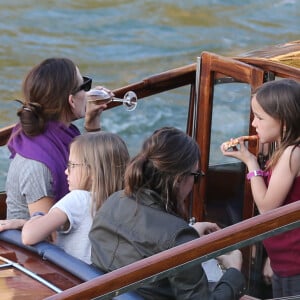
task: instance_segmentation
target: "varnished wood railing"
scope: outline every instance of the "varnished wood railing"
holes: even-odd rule
[[[11,124],[13,125],[10,125],[0,129],[0,146],[4,146],[7,142],[7,141],[9,138],[12,130],[15,125],[16,124]]]
[[[132,90],[136,93],[139,99],[147,97],[163,92],[167,91],[194,83],[195,79],[196,69],[196,64],[192,64],[169,70],[146,78],[139,82],[114,90],[115,96],[122,97],[127,91]]]
[[[193,63],[188,65],[163,72],[146,78],[140,81],[118,89],[113,91],[117,97],[123,97],[126,92],[130,90],[135,91],[139,99],[140,99],[176,88],[188,85],[194,85],[195,81],[197,64]],[[294,78],[300,81],[300,70],[298,66],[294,66],[291,62],[288,64],[281,63],[281,60],[276,60],[277,56],[282,56],[286,54],[293,53],[293,57],[289,60],[297,59],[299,62],[300,45],[300,41],[295,41],[281,45],[277,45],[269,47],[265,50],[253,51],[241,56],[232,58],[242,62],[256,66],[265,70],[266,71],[275,72],[278,76]],[[11,125],[0,129],[0,146],[5,145],[8,138],[14,125]],[[121,104],[117,102],[112,102],[107,106],[110,108]],[[216,73],[216,78],[222,77],[223,73]]]
[[[203,261],[229,251],[253,244],[272,235],[292,229],[300,226],[300,201],[275,209],[262,215],[259,215],[210,234],[147,258],[111,272],[92,280],[62,292],[46,299],[51,300],[74,299],[91,299],[97,297],[97,299],[106,299],[133,288],[139,285],[140,281],[159,275],[159,277],[167,274],[171,268],[182,266],[187,263],[198,259]],[[243,299],[252,299],[247,297]]]
[[[127,91],[132,90],[137,94],[138,99],[140,99],[163,92],[178,88],[184,86],[189,85],[194,83],[195,79],[196,68],[196,64],[192,64],[166,71],[146,78],[140,81],[118,89],[113,90],[113,93],[118,97],[123,97]],[[0,146],[4,146],[8,139],[15,124],[13,124],[6,127],[0,129]],[[108,109],[122,104],[116,102],[112,102],[108,104]],[[187,98],[187,103],[189,100]]]

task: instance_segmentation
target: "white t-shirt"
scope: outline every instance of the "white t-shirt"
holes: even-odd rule
[[[88,235],[92,224],[91,205],[91,193],[87,191],[83,190],[73,190],[56,203],[51,209],[57,208],[63,211],[67,216],[69,220],[70,226],[67,231],[58,231],[57,240],[56,244],[63,249],[69,254],[80,259],[89,264],[91,263],[91,244]]]

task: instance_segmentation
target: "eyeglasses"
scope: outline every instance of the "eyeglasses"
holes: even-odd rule
[[[74,95],[80,91],[82,90],[86,91],[86,92],[90,90],[92,85],[92,78],[84,76],[81,78],[83,78],[83,82],[79,87],[75,89],[72,93]]]
[[[201,170],[199,170],[195,172],[191,172],[190,175],[193,176],[194,176],[194,184],[198,183],[199,182],[199,178],[205,175],[203,171]]]
[[[83,163],[75,163],[68,161],[67,165],[67,169],[70,174],[71,169],[75,168],[77,166],[83,166],[87,164]]]

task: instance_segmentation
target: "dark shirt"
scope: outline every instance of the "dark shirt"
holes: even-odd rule
[[[108,272],[184,243],[199,238],[199,234],[182,219],[165,211],[160,207],[158,195],[146,189],[138,201],[125,196],[123,191],[115,193],[106,200],[96,214],[89,236],[92,244],[92,263],[104,271]],[[244,277],[240,271],[232,268],[228,269],[216,286],[213,292],[209,290],[207,278],[200,263],[195,263],[183,270],[171,272],[166,278],[146,283],[135,291],[146,299],[205,299],[210,300],[215,299],[230,300],[239,299],[244,291]]]
[[[274,236],[266,239],[263,242],[269,256],[272,269],[277,276],[286,277],[300,275],[300,228],[297,228]],[[292,186],[284,202],[281,206],[289,204],[300,200],[300,176],[296,177]],[[271,176],[271,172],[269,173],[267,184],[268,184],[270,180]]]

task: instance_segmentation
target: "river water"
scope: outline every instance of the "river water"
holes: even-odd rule
[[[13,99],[20,98],[22,80],[30,68],[45,58],[55,56],[65,56],[71,58],[79,66],[81,73],[91,76],[96,84],[100,84],[112,89],[138,81],[150,75],[195,62],[198,55],[203,51],[209,51],[228,56],[236,55],[268,45],[278,44],[299,39],[300,17],[300,0],[257,0],[249,1],[227,0],[188,0],[184,1],[174,0],[122,0],[118,1],[106,0],[63,0],[36,1],[30,0],[1,0],[0,5],[0,30],[1,34],[0,53],[0,89],[1,95],[0,126],[2,127],[17,121],[16,112],[18,105]],[[120,134],[127,143],[132,155],[136,152],[142,140],[156,128],[166,125],[171,125],[186,129],[187,99],[179,92],[175,92],[168,97],[156,96],[149,101],[140,101],[135,111],[126,113],[121,106],[103,114],[103,128]],[[8,165],[8,149],[0,149],[0,187],[3,188]],[[77,125],[83,126],[80,120]]]

